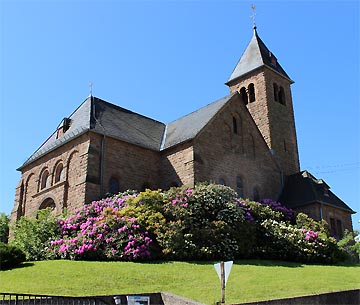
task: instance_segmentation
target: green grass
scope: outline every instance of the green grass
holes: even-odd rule
[[[26,264],[22,267],[6,271],[0,271],[0,292],[8,292],[76,296],[160,292],[169,292],[207,304],[213,304],[221,298],[220,282],[212,263],[196,263],[174,262],[152,263],[110,262],[98,262],[62,261],[43,261]],[[338,266],[306,265],[291,263],[267,261],[236,261],[233,266],[226,286],[226,303],[236,303],[319,293],[360,288],[360,265]]]

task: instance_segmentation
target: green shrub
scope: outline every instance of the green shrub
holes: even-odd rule
[[[255,221],[255,222],[259,224],[268,219],[270,219],[278,221],[284,221],[284,214],[280,211],[274,209],[269,205],[265,205],[259,202],[252,201],[248,200],[247,199],[244,203],[250,210],[250,212],[253,217]]]
[[[25,261],[26,257],[24,252],[22,251],[17,247],[13,245],[6,244],[2,242],[0,242],[0,270],[4,270],[13,268],[19,265],[23,262]]]
[[[327,222],[325,220],[317,221],[313,219],[307,215],[303,213],[298,213],[296,217],[296,227],[300,229],[312,230],[313,231],[318,232],[321,237],[324,238],[330,237],[330,234]]]
[[[339,259],[344,261],[357,262],[359,258],[359,253],[358,251],[360,247],[359,248],[359,243],[355,243],[355,236],[357,235],[357,231],[353,232],[348,231],[350,230],[345,230],[343,238],[337,242],[337,245],[339,250],[338,255],[339,253]]]
[[[4,213],[0,213],[0,242],[6,243],[8,242],[9,228],[9,221],[10,221],[8,216]]]
[[[167,200],[164,205],[164,214],[166,221],[161,227],[157,236],[158,242],[162,249],[164,256],[169,259],[188,260],[215,259],[233,259],[247,256],[253,242],[251,228],[245,221],[244,211],[236,197],[235,191],[228,187],[221,185],[202,183],[196,185],[193,189],[184,187],[172,188],[164,194]]]
[[[327,236],[323,237],[318,232],[302,228],[297,228],[289,223],[279,222],[269,219],[264,221],[261,225],[266,230],[266,240],[264,244],[260,246],[260,252],[266,255],[262,258],[273,259],[277,259],[310,263],[332,263],[337,261],[336,256],[337,247],[335,238]]]
[[[41,260],[50,258],[47,249],[49,247],[51,240],[56,239],[59,234],[59,226],[56,217],[52,213],[52,209],[46,209],[38,211],[37,218],[31,219],[23,216],[14,224],[14,239],[12,243],[23,251],[26,255],[26,260]]]

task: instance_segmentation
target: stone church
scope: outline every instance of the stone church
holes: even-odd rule
[[[16,189],[15,202],[11,217],[14,221],[23,215],[30,216],[35,215],[39,209],[51,207],[59,214],[65,209],[70,213],[84,204],[103,197],[107,194],[132,189],[143,190],[147,188],[153,189],[184,185],[193,186],[196,182],[209,181],[227,185],[235,189],[240,197],[256,200],[263,198],[272,198],[296,210],[305,212],[316,220],[326,219],[334,236],[340,237],[345,229],[352,230],[351,214],[356,213],[332,192],[324,181],[316,178],[307,171],[300,171],[291,89],[292,81],[277,59],[260,38],[255,26],[253,36],[226,83],[230,91],[228,95],[168,124],[157,121],[90,95],[69,117],[64,118],[47,140],[18,169],[23,174]]]

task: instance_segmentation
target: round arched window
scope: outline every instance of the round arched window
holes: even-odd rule
[[[119,193],[120,189],[120,187],[119,180],[117,178],[113,177],[112,177],[109,182],[109,193],[111,194],[115,194]]]

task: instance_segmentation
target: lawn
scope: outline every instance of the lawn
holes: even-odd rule
[[[27,263],[22,267],[6,271],[0,271],[0,292],[8,292],[59,295],[76,296],[119,294],[150,292],[170,292],[191,299],[208,304],[214,304],[215,301],[219,301],[221,296],[220,283],[212,262],[200,263],[171,262],[157,263],[107,262],[91,262],[58,260]],[[226,286],[226,303],[236,303],[319,293],[360,288],[360,265],[341,265],[335,266],[313,265],[268,261],[235,261]]]

